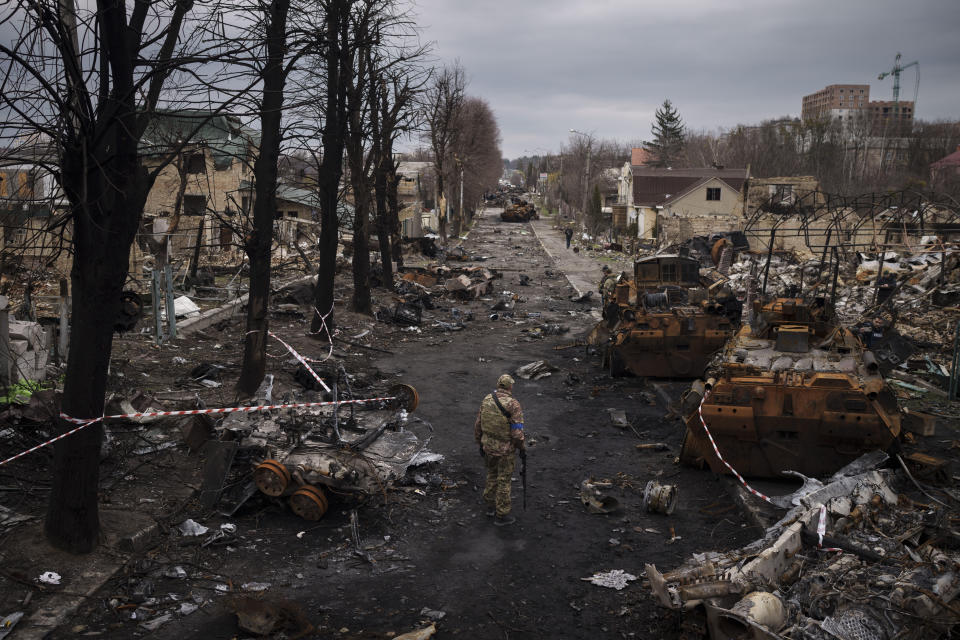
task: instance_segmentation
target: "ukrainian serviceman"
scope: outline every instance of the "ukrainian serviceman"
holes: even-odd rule
[[[480,454],[484,457],[487,475],[483,497],[488,509],[488,515],[495,516],[494,525],[501,526],[515,522],[515,518],[510,515],[511,505],[511,478],[515,463],[514,452],[518,450],[525,456],[522,407],[512,394],[514,380],[510,375],[504,374],[499,377],[496,390],[484,398],[477,416],[474,429],[475,440],[480,446]]]

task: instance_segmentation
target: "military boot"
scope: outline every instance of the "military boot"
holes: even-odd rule
[[[512,524],[517,521],[514,516],[507,514],[503,515],[497,515],[494,520],[494,526],[506,526]]]

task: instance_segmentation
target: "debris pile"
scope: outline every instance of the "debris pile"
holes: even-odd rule
[[[229,504],[226,511],[231,514],[258,490],[267,497],[287,498],[293,512],[307,520],[320,520],[328,509],[327,490],[364,499],[403,478],[409,468],[442,460],[442,456],[428,452],[429,437],[423,439],[411,428],[416,421],[430,428],[429,423],[410,419],[407,412],[415,409],[418,403],[417,392],[410,386],[398,385],[385,392],[382,399],[354,404],[348,381],[344,376],[338,379],[347,393],[339,398],[337,384],[333,384],[333,399],[345,403],[335,407],[327,406],[230,414],[215,430],[216,439],[209,441],[204,476],[204,501],[211,506],[221,500],[221,487],[233,487],[232,491],[223,492],[222,501]],[[259,404],[270,404],[270,390],[266,385],[258,395]]]
[[[833,476],[827,484],[809,483],[789,500],[794,506],[758,540],[736,551],[697,553],[677,569],[662,573],[652,564],[646,564],[646,576],[657,603],[679,613],[681,629],[691,638],[778,638],[812,640],[911,637],[945,637],[960,621],[960,607],[953,603],[960,592],[960,539],[954,529],[956,513],[931,495],[918,502],[903,494],[913,488],[905,471],[874,468],[860,472],[852,465]],[[955,501],[951,494],[938,493]]]

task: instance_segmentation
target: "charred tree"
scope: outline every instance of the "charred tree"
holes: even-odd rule
[[[265,374],[266,345],[268,326],[268,309],[271,275],[271,249],[274,217],[276,210],[276,192],[280,146],[282,141],[281,122],[287,73],[284,62],[287,50],[287,17],[291,0],[272,0],[266,9],[265,41],[266,61],[262,71],[263,93],[260,112],[261,138],[259,153],[254,165],[255,195],[253,206],[253,229],[243,246],[250,260],[250,279],[246,329],[241,373],[236,386],[239,395],[248,397],[254,394]]]
[[[398,137],[414,130],[418,123],[418,113],[413,104],[424,84],[424,80],[415,67],[409,66],[381,75],[375,98],[372,123],[374,163],[374,188],[376,207],[377,230],[381,259],[384,271],[383,286],[388,289],[393,289],[393,259],[401,259],[402,249],[399,245],[399,203],[397,191],[397,162],[394,157],[394,145]]]
[[[174,2],[168,10],[152,3],[137,3],[129,9],[124,2],[97,1],[95,7],[85,8],[82,17],[70,1],[13,3],[5,10],[16,12],[16,22],[3,15],[3,20],[22,29],[12,48],[0,44],[7,66],[0,97],[3,121],[0,134],[12,141],[30,140],[32,162],[51,168],[69,205],[73,243],[71,337],[61,408],[65,414],[79,420],[98,420],[103,414],[106,379],[112,344],[113,326],[127,274],[131,246],[140,224],[143,207],[157,173],[146,168],[140,150],[141,138],[155,111],[167,78],[179,62],[173,54],[185,16],[194,6],[188,1]],[[43,528],[52,545],[76,554],[94,550],[99,534],[98,495],[102,424],[98,421],[54,445],[53,480]],[[78,29],[97,34],[95,47],[81,50]],[[143,59],[149,43],[159,44],[153,60]],[[60,433],[77,426],[63,419],[55,427]]]
[[[348,126],[347,91],[353,73],[353,57],[350,44],[350,11],[354,0],[331,0],[327,4],[320,57],[326,73],[325,88],[324,121],[322,131],[322,158],[318,181],[320,205],[321,231],[318,243],[319,255],[318,277],[314,300],[315,311],[311,324],[311,330],[319,339],[331,340],[334,327],[334,284],[336,268],[336,255],[339,236],[338,206],[340,201],[339,186],[343,171],[344,150]]]
[[[447,196],[445,190],[445,170],[448,164],[448,155],[457,133],[455,125],[456,115],[464,101],[466,81],[463,67],[457,61],[452,67],[446,67],[436,74],[425,93],[424,100],[424,112],[428,130],[427,135],[432,151],[437,183],[437,207],[445,209],[438,212],[440,240],[445,243],[447,236]]]

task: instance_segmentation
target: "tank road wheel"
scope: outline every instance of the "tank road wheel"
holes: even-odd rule
[[[391,387],[388,391],[388,395],[395,398],[392,402],[393,406],[404,409],[409,412],[413,412],[419,405],[419,396],[416,390],[413,386],[405,384],[398,384]]]
[[[311,485],[304,485],[291,495],[289,502],[291,508],[295,514],[304,519],[310,521],[318,521],[323,517],[328,508],[328,501],[324,491],[319,487]]]
[[[274,497],[282,495],[289,485],[291,480],[291,474],[284,465],[277,461],[272,459],[267,459],[257,466],[254,472],[254,480],[257,487],[261,492],[269,496]]]
[[[622,359],[614,347],[610,347],[607,352],[607,358],[609,370],[609,375],[612,377],[622,377],[627,375],[628,371]]]

